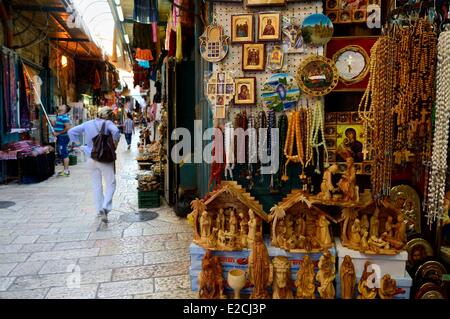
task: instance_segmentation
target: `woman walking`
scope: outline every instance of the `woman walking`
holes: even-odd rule
[[[113,111],[107,107],[103,107],[98,112],[96,119],[88,121],[69,130],[68,133],[71,141],[78,144],[80,140],[81,135],[84,134],[88,145],[84,146],[84,151],[87,156],[87,166],[91,173],[94,199],[97,211],[103,222],[107,222],[107,215],[112,209],[112,199],[116,188],[115,169],[115,162],[111,162],[107,163],[103,162],[99,162],[91,158],[91,154],[93,147],[93,140],[100,132],[103,126],[105,127],[105,134],[111,134],[115,143],[116,148],[120,139],[120,131],[111,120],[113,116]],[[105,182],[105,193],[103,190],[102,179],[104,178]]]

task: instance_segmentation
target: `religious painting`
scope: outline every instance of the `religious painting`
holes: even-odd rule
[[[267,67],[269,70],[276,71],[283,69],[284,53],[283,51],[279,45],[276,45],[268,52],[267,57]]]
[[[252,105],[256,104],[256,77],[242,77],[235,79],[236,90],[234,102],[235,105]]]
[[[246,2],[247,6],[281,6],[286,4],[286,0],[247,0]]]
[[[331,92],[336,86],[339,80],[339,76],[334,62],[330,59],[320,56],[311,56],[303,61],[299,67],[297,73],[297,81],[301,89],[307,94],[315,96],[322,96]]]
[[[210,78],[206,84],[207,97],[213,107],[214,113],[214,118],[224,118],[226,111],[226,107],[231,101],[234,97],[235,89],[234,79],[230,73],[226,71],[217,71],[212,74]]]
[[[242,14],[238,15],[231,15],[231,26],[232,32],[231,41],[234,43],[246,43],[254,41],[254,26],[253,28],[254,22],[254,18],[252,14]]]
[[[345,171],[347,166],[346,159],[350,157],[354,159],[357,174],[370,175],[372,172],[372,164],[370,152],[367,152],[367,158],[364,159],[365,148],[363,143],[364,139],[364,132],[363,123],[357,112],[327,112],[325,119],[325,137],[327,148],[329,155],[329,164],[337,164],[339,168]]]
[[[260,13],[258,17],[258,41],[279,41],[281,38],[281,14],[278,12],[269,12],[265,13]]]
[[[300,91],[297,83],[294,78],[290,75],[286,73],[278,73],[270,76],[268,80],[264,84],[262,91],[262,98],[264,105],[268,108],[276,111],[277,112],[294,108],[297,104],[300,96]]]
[[[242,69],[245,71],[263,71],[265,64],[265,44],[253,43],[251,44],[244,44],[242,52],[243,57],[242,60]]]

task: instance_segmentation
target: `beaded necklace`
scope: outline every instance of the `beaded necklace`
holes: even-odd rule
[[[431,162],[431,171],[428,186],[427,199],[427,217],[430,228],[434,221],[444,218],[447,213],[444,209],[444,203],[446,182],[447,162],[447,149],[449,137],[450,96],[450,31],[446,31],[441,33],[439,37],[438,50],[437,79],[437,87],[435,128],[434,135]]]
[[[284,149],[286,141],[287,130],[288,124],[288,119],[287,115],[283,113],[279,118],[278,123],[279,130],[280,134],[279,153],[279,165],[280,169],[278,171],[278,178],[281,182],[282,178],[282,169],[280,168],[284,167],[285,162]]]
[[[328,157],[328,151],[326,146],[326,142],[324,138],[324,106],[322,102],[318,99],[314,105],[312,112],[311,139],[310,143],[312,148],[316,149],[316,156],[317,156],[315,173],[319,174],[321,173],[320,168],[320,164],[319,157],[320,159],[320,154],[319,150],[320,146],[324,147],[325,168],[329,166]],[[319,133],[321,138],[321,142],[319,142]],[[312,151],[311,154],[312,157]]]
[[[287,181],[289,178],[287,174],[287,167],[290,161],[301,164],[301,175],[299,176],[302,180],[306,178],[306,176],[304,173],[304,152],[302,140],[302,136],[300,118],[300,111],[292,111],[288,116],[288,125],[287,136],[284,149],[284,154],[287,159],[284,166],[284,173],[282,177],[282,181]],[[298,153],[294,156],[294,143]]]

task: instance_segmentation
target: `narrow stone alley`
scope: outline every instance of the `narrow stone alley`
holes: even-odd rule
[[[189,270],[189,247],[192,237],[192,231],[186,220],[177,217],[170,207],[166,205],[151,210],[157,218],[146,221],[139,221],[137,211],[137,188],[136,173],[138,168],[135,158],[137,152],[135,142],[131,150],[127,150],[123,136],[118,149],[117,174],[117,189],[108,224],[102,223],[96,215],[92,197],[90,176],[83,163],[71,167],[71,177],[52,177],[43,183],[28,185],[9,184],[0,186],[0,201],[13,201],[15,205],[0,210],[0,298],[128,298],[193,298],[196,294],[190,291]]]

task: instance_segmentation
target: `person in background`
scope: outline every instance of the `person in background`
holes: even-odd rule
[[[127,118],[124,123],[124,132],[126,140],[128,147],[129,150],[131,146],[132,137],[132,134],[134,134],[134,123],[133,118],[131,113],[127,113]]]
[[[71,128],[72,124],[68,114],[71,110],[70,106],[63,104],[58,107],[58,115],[54,123],[51,124],[54,126],[54,131],[53,133],[57,140],[56,144],[58,152],[63,162],[64,170],[58,173],[58,176],[70,176],[69,165],[68,147],[69,141],[69,137],[67,133],[70,128]]]
[[[93,146],[93,140],[99,133],[103,125],[106,121],[105,127],[106,133],[112,133],[116,148],[120,139],[120,131],[112,121],[113,115],[112,109],[108,107],[102,107],[98,112],[96,119],[88,121],[69,130],[68,134],[72,142],[79,144],[80,136],[84,133],[87,143],[88,144],[84,147],[84,151],[88,159],[86,164],[91,173],[94,199],[98,214],[105,223],[108,221],[107,215],[112,209],[112,199],[116,189],[115,166],[115,162],[109,163],[103,163],[96,161],[91,158],[91,153]],[[103,190],[102,179],[105,179],[105,193]]]

